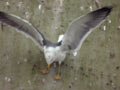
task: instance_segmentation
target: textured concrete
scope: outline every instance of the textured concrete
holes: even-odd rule
[[[81,49],[76,57],[72,56],[73,55],[68,55],[62,67],[62,80],[58,81],[54,80],[55,71],[55,67],[53,66],[50,71],[49,75],[42,75],[40,72],[41,69],[46,67],[46,63],[44,57],[44,55],[34,43],[33,41],[27,38],[23,35],[15,31],[15,29],[9,26],[4,24],[0,26],[0,90],[120,90],[120,0],[100,0],[99,3],[100,7],[108,5],[112,5],[115,7],[111,14],[103,24],[86,39]],[[94,10],[98,8],[97,7],[94,0],[0,0],[0,10],[3,11],[14,14],[28,20],[32,23],[44,34],[46,38],[55,42],[56,42],[59,35],[66,31],[69,23],[76,18],[87,13],[92,9]],[[103,26],[106,26],[106,30],[104,30]]]

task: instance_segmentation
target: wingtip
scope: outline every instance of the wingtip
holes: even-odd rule
[[[0,10],[0,14],[3,14],[2,10],[1,12]]]
[[[113,6],[107,6],[103,7],[103,9],[110,11],[113,9]]]
[[[106,12],[106,16],[108,16],[112,10],[113,8],[113,6],[106,6],[102,8],[101,7],[100,11]]]
[[[2,17],[6,14],[4,12],[0,11],[0,17]]]

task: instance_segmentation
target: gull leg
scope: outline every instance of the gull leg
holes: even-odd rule
[[[59,64],[56,75],[55,75],[54,79],[56,80],[60,80],[61,78],[61,65]]]
[[[40,72],[44,74],[48,74],[50,68],[50,64],[48,64],[47,68],[40,71]]]

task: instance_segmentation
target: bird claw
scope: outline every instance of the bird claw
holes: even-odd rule
[[[58,74],[57,74],[54,79],[56,80],[60,80],[61,78],[62,77]]]
[[[40,71],[42,74],[48,74],[49,71],[46,69],[44,69]]]

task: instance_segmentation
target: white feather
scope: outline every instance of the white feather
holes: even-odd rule
[[[59,42],[63,39],[64,35],[62,33],[60,36],[59,34],[58,41]]]

